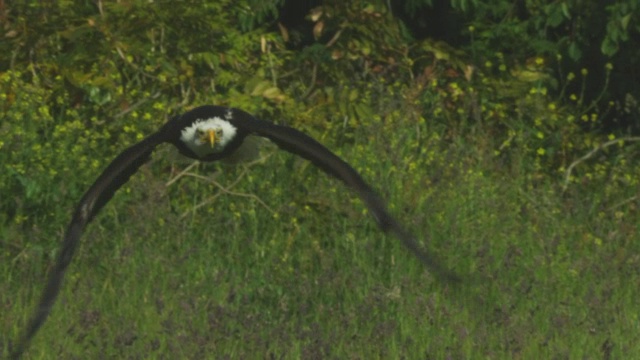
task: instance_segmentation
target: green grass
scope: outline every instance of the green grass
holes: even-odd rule
[[[465,278],[461,289],[438,283],[396,239],[381,234],[358,200],[337,182],[289,155],[276,153],[244,174],[243,169],[205,165],[196,171],[227,187],[239,177],[243,178],[230,190],[258,196],[270,210],[253,198],[222,193],[212,182],[186,176],[167,188],[163,185],[175,174],[163,159],[144,167],[91,224],[68,274],[58,303],[26,354],[28,359],[159,358],[274,358],[581,359],[618,359],[640,357],[640,300],[640,243],[638,239],[639,212],[622,208],[623,216],[588,200],[598,194],[556,192],[555,179],[528,180],[525,170],[503,166],[453,147],[453,156],[423,163],[409,171],[407,164],[421,159],[408,148],[384,154],[374,140],[343,153],[389,201],[391,210],[419,239],[429,239],[428,246]],[[39,229],[2,228],[4,250],[0,267],[1,344],[16,337],[33,309],[65,224],[49,224]],[[73,199],[56,211],[70,214]],[[196,205],[218,194],[209,204],[192,212]]]

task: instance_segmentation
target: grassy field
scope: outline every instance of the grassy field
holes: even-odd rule
[[[398,146],[362,135],[359,143],[339,150],[388,201],[390,210],[448,266],[465,278],[460,287],[437,282],[396,239],[381,234],[359,200],[340,184],[304,162],[268,148],[264,160],[246,168],[202,164],[177,177],[186,165],[169,163],[163,149],[144,167],[90,225],[67,276],[58,304],[27,352],[28,359],[177,359],[220,358],[327,359],[630,359],[640,357],[640,260],[639,213],[622,201],[637,194],[610,200],[595,187],[575,185],[563,194],[558,189],[559,178],[534,178],[515,154],[507,161],[482,154],[472,142],[457,145],[431,138]],[[38,297],[66,223],[55,223],[32,229],[4,226],[1,233],[4,252],[0,264],[0,343],[5,344],[19,334]],[[75,198],[51,211],[70,216]]]

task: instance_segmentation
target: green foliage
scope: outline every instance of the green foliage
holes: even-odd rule
[[[422,120],[413,134],[357,129],[358,146],[342,149],[342,155],[375,181],[396,214],[422,239],[426,238],[446,262],[467,276],[471,289],[466,294],[436,283],[399,243],[380,234],[360,203],[351,200],[347,190],[279,152],[256,165],[232,188],[233,192],[255,194],[275,212],[259,206],[256,199],[230,194],[210,185],[213,180],[230,187],[243,170],[227,169],[213,178],[210,171],[196,172],[209,178],[186,176],[169,186],[170,199],[162,198],[165,180],[157,176],[136,184],[132,192],[145,193],[146,201],[106,209],[89,231],[92,246],[83,246],[70,270],[61,300],[67,306],[57,306],[28,353],[31,357],[126,356],[194,358],[212,356],[249,357],[258,353],[293,359],[306,356],[412,358],[422,356],[465,358],[541,358],[555,354],[584,357],[606,351],[613,357],[634,358],[640,351],[635,340],[638,254],[638,212],[626,212],[627,219],[617,219],[614,211],[593,218],[588,199],[581,194],[557,194],[553,179],[538,181],[533,189],[526,189],[527,179],[500,172],[501,163],[483,164],[475,142],[456,147],[435,137],[438,128]],[[16,334],[43,275],[31,271],[34,260],[26,253],[13,262],[1,262],[2,278],[13,278],[0,293],[4,302],[11,303],[0,324],[7,334]],[[175,206],[190,198],[193,205],[219,194],[210,204],[182,218]],[[430,156],[427,167],[402,168]],[[399,111],[388,120],[407,124]]]
[[[630,34],[640,34],[640,27],[639,23],[640,17],[640,7],[636,1],[622,1],[607,6],[608,20],[606,28],[606,36],[602,42],[601,49],[602,53],[606,55],[611,56],[617,53],[621,45],[628,41]]]
[[[279,8],[284,2],[284,0],[247,0],[235,8],[238,13],[238,17],[240,28],[245,31],[253,30],[271,19],[277,18]]]
[[[148,6],[142,1],[76,5],[66,2],[36,6],[19,3],[13,7],[6,32],[12,35],[1,46],[11,46],[11,57],[2,57],[0,63],[13,68],[3,74],[4,146],[2,190],[15,195],[2,206],[10,221],[34,223],[51,214],[46,210],[63,199],[69,207],[111,157],[158,126],[166,116],[188,104],[209,103],[227,104],[299,127],[324,140],[335,139],[337,144],[356,144],[355,131],[363,127],[390,132],[399,127],[412,128],[425,121],[438,129],[448,128],[447,142],[460,135],[488,134],[483,151],[518,166],[525,166],[531,180],[549,174],[560,177],[574,160],[615,134],[584,133],[585,124],[597,129],[610,106],[602,100],[586,101],[587,73],[555,79],[549,69],[553,62],[541,55],[522,63],[517,54],[487,53],[481,66],[475,68],[464,53],[431,41],[409,42],[397,20],[380,3],[326,3],[309,14],[318,43],[294,53],[285,49],[284,37],[263,31],[243,32],[233,26],[241,16],[254,16],[254,24],[275,14],[276,1],[246,13],[248,3],[215,2],[198,8],[185,4]],[[519,36],[528,34],[527,27],[541,19],[534,27],[559,27],[570,8],[565,2],[529,8],[541,18],[531,18]],[[572,175],[571,182],[578,182],[586,176],[606,181],[608,171],[591,169],[598,164],[582,163]],[[500,17],[507,8],[473,3],[477,10],[491,18]],[[476,38],[477,44],[501,40],[502,31],[487,31],[485,35]],[[616,178],[635,178],[632,163],[625,161]],[[413,167],[430,167],[422,157]],[[571,84],[578,82],[580,92],[571,93]],[[635,8],[614,7],[620,14]],[[608,81],[611,68],[608,64],[604,72]],[[42,183],[25,174],[37,174]],[[476,27],[475,34],[485,33]]]
[[[471,49],[467,52],[429,39],[413,41],[382,2],[326,2],[308,14],[317,42],[298,51],[287,49],[286,28],[273,33],[262,28],[283,2],[225,1],[173,3],[132,0],[115,2],[12,2],[0,43],[0,193],[3,222],[0,228],[0,303],[8,305],[0,318],[1,334],[17,335],[34,299],[75,201],[117,153],[156,129],[172,113],[206,103],[236,106],[270,120],[304,129],[355,167],[389,202],[389,209],[449,265],[470,279],[463,294],[435,282],[398,242],[380,234],[359,200],[308,163],[264,145],[264,159],[245,168],[212,164],[187,169],[166,147],[123,188],[88,229],[87,239],[69,273],[62,300],[30,351],[33,357],[252,357],[258,354],[288,358],[334,357],[339,358],[532,358],[637,357],[637,315],[638,250],[638,141],[626,134],[605,132],[602,120],[615,104],[601,94],[589,99],[587,89],[604,95],[615,67],[567,69],[556,55],[559,46],[579,56],[584,38],[567,39],[562,32],[567,26],[584,26],[596,11],[572,2],[524,1],[530,16],[524,20],[509,12],[512,2],[454,1],[454,8],[473,15]],[[610,5],[610,52],[634,34],[635,4]],[[411,6],[431,3],[427,0],[406,2]]]
[[[473,48],[475,53],[483,53],[487,50],[492,51],[510,52],[512,56],[523,58],[536,54],[542,56],[554,55],[558,53],[569,55],[573,60],[579,60],[591,48],[601,44],[602,53],[610,56],[615,54],[620,44],[628,41],[630,31],[638,33],[638,26],[629,26],[633,17],[638,17],[638,6],[636,1],[630,0],[608,4],[604,2],[556,1],[528,1],[515,4],[510,1],[483,2],[479,1],[451,0],[451,7],[467,15],[469,23],[469,34],[474,40]],[[604,12],[607,16],[603,17]]]
[[[8,220],[38,222],[49,214],[51,205],[77,197],[108,159],[155,128],[165,117],[189,104],[210,103],[226,104],[300,127],[323,139],[336,139],[338,144],[355,144],[354,130],[382,125],[385,133],[399,126],[413,127],[423,121],[449,127],[448,140],[463,134],[491,134],[485,145],[485,152],[512,162],[514,148],[531,179],[548,174],[561,175],[574,160],[615,135],[584,132],[585,128],[597,129],[611,106],[600,98],[586,100],[587,70],[557,80],[549,70],[552,63],[541,48],[531,49],[540,55],[523,61],[518,53],[482,52],[483,62],[475,67],[464,53],[428,40],[412,43],[383,3],[328,2],[308,15],[318,42],[295,53],[285,49],[285,37],[259,30],[258,23],[275,15],[279,1],[265,3],[262,8],[250,3],[214,2],[196,8],[188,4],[161,3],[150,7],[143,0],[78,5],[69,1],[36,5],[18,2],[12,6],[5,31],[7,40],[0,45],[7,55],[0,62],[8,70],[3,73],[3,149],[2,190],[14,196],[2,205]],[[572,2],[527,4],[531,17],[526,21],[473,25],[474,46],[495,50],[493,43],[532,42],[523,40],[535,29],[554,29],[574,18]],[[460,9],[470,6],[491,20],[504,16],[508,3],[491,5],[454,3]],[[605,181],[609,172],[588,167],[597,164],[583,163],[571,176],[574,183],[587,176]],[[607,8],[622,18],[637,11],[635,6],[621,4]],[[617,178],[635,178],[632,163],[618,173]],[[238,21],[257,31],[244,32],[234,26]],[[605,71],[605,93],[612,67],[607,64]],[[398,122],[400,108],[408,123]],[[623,19],[620,29],[632,31]],[[613,36],[623,42],[623,33]],[[571,83],[579,83],[575,94]]]
[[[385,7],[371,4],[353,3],[336,3],[324,6],[313,10],[311,18],[314,24],[314,34],[319,44],[312,46],[313,51],[300,55],[307,55],[296,60],[301,61],[310,60],[318,63],[334,80],[343,80],[348,75],[347,71],[351,71],[351,77],[361,78],[371,74],[380,73],[389,68],[404,65],[399,63],[406,52],[408,45],[404,43],[400,26]],[[320,51],[323,46],[326,51]]]
[[[36,214],[40,206],[48,208],[60,200],[59,195],[65,196],[64,192],[52,191],[50,187],[60,183],[61,167],[67,165],[67,172],[72,164],[67,162],[62,165],[59,161],[63,153],[69,149],[54,146],[64,131],[68,131],[72,137],[77,135],[81,126],[68,127],[61,131],[64,125],[55,123],[51,109],[47,104],[52,101],[50,93],[40,86],[26,83],[20,79],[20,73],[6,72],[0,78],[3,92],[0,96],[0,103],[4,111],[4,121],[0,131],[3,168],[0,177],[0,190],[9,196],[4,197],[2,213],[6,213],[18,223],[25,221],[30,214]],[[74,155],[79,156],[85,153],[84,144],[78,143]],[[87,166],[87,160],[85,156],[80,162],[82,166]]]
[[[97,3],[52,2],[39,6],[26,2],[13,3],[5,30],[9,40],[0,43],[0,51],[10,56],[0,57],[0,64],[5,71],[2,78],[2,109],[5,122],[2,127],[3,164],[4,170],[0,176],[0,191],[12,194],[11,201],[2,201],[2,211],[19,224],[28,218],[34,222],[40,221],[60,199],[77,198],[106,161],[127,146],[155,129],[169,115],[191,102],[226,103],[253,111],[266,101],[281,101],[282,96],[273,84],[258,91],[250,85],[268,61],[259,57],[260,37],[255,33],[243,33],[232,25],[235,21],[232,2],[214,2],[197,8],[188,3],[172,4],[164,2],[150,7],[146,1]],[[233,94],[233,100],[220,100],[224,94]]]

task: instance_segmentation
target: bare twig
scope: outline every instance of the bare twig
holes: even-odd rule
[[[226,186],[224,186],[210,177],[197,174],[190,171],[201,162],[195,161],[171,179],[165,184],[167,187],[173,184],[181,178],[186,176],[191,177],[208,182],[216,186],[221,191],[210,197],[209,197],[181,215],[180,218],[184,218],[189,214],[210,203],[215,199],[224,193],[229,195],[254,199],[256,201],[271,213],[275,211],[265,203],[261,198],[254,194],[232,191],[231,189],[237,185],[246,175],[251,167],[262,162],[273,154],[275,152],[270,152],[270,153],[253,161],[242,164],[243,170],[233,182]]]
[[[325,46],[327,48],[328,48],[335,44],[335,43],[341,35],[344,29],[341,29],[334,34],[334,35]]]
[[[177,175],[168,181],[165,185],[167,187],[171,186],[174,183],[182,177],[187,173],[194,167],[201,163],[200,162],[196,160],[195,160],[188,166]]]
[[[567,191],[566,190],[569,184],[571,174],[573,170],[576,166],[592,157],[597,153],[602,150],[613,145],[623,142],[631,142],[640,141],[640,137],[624,137],[622,138],[614,139],[606,142],[599,145],[583,156],[570,164],[565,173],[565,178],[563,186],[563,191]]]
[[[160,92],[157,92],[150,96],[151,97],[146,97],[140,100],[126,109],[122,111],[115,115],[114,114],[114,118],[119,118],[131,112],[141,106],[145,103],[151,100],[158,98],[161,94]]]
[[[306,99],[311,93],[315,86],[317,78],[317,63],[314,63],[312,71],[312,75],[311,82],[308,87],[304,94],[302,95],[302,99]]]
[[[266,54],[272,79],[272,85],[276,87],[278,86],[277,82],[278,76],[277,78],[276,68],[274,67],[271,50],[271,46],[269,43],[266,47]]]
[[[196,211],[200,208],[212,202],[212,201],[223,193],[233,196],[243,197],[250,198],[255,200],[271,213],[276,212],[255,194],[236,192],[224,187],[216,181],[209,179],[209,182],[213,184],[222,191],[198,204],[191,209],[183,213],[179,218],[185,218],[188,214]]]
[[[230,189],[236,186],[242,178],[246,175],[249,170],[246,166],[243,171],[231,184],[226,187],[222,185],[216,181],[210,178],[201,175],[187,172],[183,175],[189,176],[206,181],[214,185],[219,188],[221,192],[229,195],[254,199],[270,212],[274,214],[274,210],[269,207],[265,202],[260,199],[257,195],[253,194],[232,191]],[[222,194],[218,193],[213,196],[208,198],[195,206],[181,215],[180,218],[185,218],[188,214],[196,211],[200,208],[212,202],[216,198]]]
[[[607,211],[612,211],[625,205],[632,202],[640,199],[640,195],[637,195],[632,197],[618,203],[608,208]]]

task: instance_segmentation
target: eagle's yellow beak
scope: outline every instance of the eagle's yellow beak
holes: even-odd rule
[[[207,133],[207,140],[209,141],[210,145],[213,148],[215,146],[216,140],[216,132],[213,130],[208,130]]]

